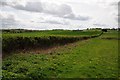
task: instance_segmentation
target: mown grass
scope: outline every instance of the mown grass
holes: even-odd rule
[[[3,73],[3,78],[33,78],[31,79],[40,78],[117,78],[118,76],[118,40],[110,40],[98,38],[93,38],[95,39],[91,39],[83,41],[79,41],[73,44],[72,44],[58,48],[57,49],[52,51],[48,54],[40,53],[41,54],[31,53],[20,53],[14,54],[4,59],[3,60],[3,67],[2,65]]]

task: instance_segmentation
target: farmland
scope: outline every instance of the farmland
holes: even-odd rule
[[[68,30],[64,31],[59,30],[55,31],[39,31],[38,33],[38,31],[18,33],[4,33],[4,31],[2,36],[3,38],[3,52],[9,52],[15,51],[19,49],[21,50],[22,48],[22,50],[31,49],[32,47],[37,48],[37,47],[42,48],[43,48],[59,45],[63,45],[65,44],[74,42],[80,40],[87,39],[93,37],[99,36],[102,32],[97,30],[98,31],[66,31]],[[4,55],[6,53],[2,54]],[[12,46],[13,45],[15,46]]]
[[[10,78],[28,78],[32,79],[47,78],[117,78],[118,76],[118,69],[119,71],[118,64],[118,31],[110,31],[102,33],[100,30],[96,30],[76,31],[62,31],[58,30],[60,31],[40,31],[42,32],[37,31],[33,32],[13,33],[3,33],[3,49],[8,52],[2,53],[10,56],[6,56],[3,60],[2,71],[3,69],[3,79]],[[22,45],[23,45],[23,48],[17,52],[18,51],[14,52],[15,49],[17,49],[21,47],[20,42],[23,41]],[[12,53],[8,53],[9,49],[13,49],[13,51],[10,52]],[[26,46],[27,47],[32,50],[27,51]],[[13,48],[9,47],[10,45],[14,45]],[[33,48],[28,46],[34,46],[34,48]],[[43,43],[41,45],[40,41],[41,42]],[[37,46],[36,50],[35,46]],[[43,50],[41,50],[41,46],[42,48]],[[22,50],[26,49],[25,51]],[[9,45],[6,44],[10,43],[9,44]]]
[[[90,30],[78,31],[64,30],[45,30],[41,31],[35,31],[29,32],[15,33],[10,33],[12,32],[8,33],[3,32],[2,36],[3,38],[6,37],[18,37],[16,36],[25,37],[44,37],[47,36],[45,37],[52,36],[62,36],[69,37],[73,36],[71,37],[76,36],[91,36],[96,35],[101,33],[101,31],[99,30]]]

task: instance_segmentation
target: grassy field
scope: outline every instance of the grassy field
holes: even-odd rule
[[[41,51],[38,51],[37,53],[34,51],[22,52],[18,53],[14,53],[11,55],[3,59],[3,63],[2,67],[3,73],[3,79],[8,78],[29,78],[33,79],[40,78],[117,78],[118,76],[118,40],[114,39],[102,39],[104,36],[104,38],[109,36],[111,38],[118,38],[116,35],[119,33],[112,31],[105,33],[99,37],[89,39],[75,42],[60,46],[55,47]],[[80,33],[81,35],[85,35],[89,33],[86,33],[84,34]],[[78,35],[76,32],[74,35]],[[54,35],[57,34],[59,33],[54,33]],[[16,34],[13,36],[18,35],[20,34]],[[66,35],[70,35],[68,34],[66,33]],[[62,34],[65,35],[65,33]],[[62,32],[59,34],[60,35]],[[23,34],[25,33],[20,33]]]
[[[5,33],[4,31],[2,35],[3,39],[2,41],[3,45],[2,47],[4,55],[6,54],[4,53],[14,52],[12,51],[17,51],[19,49],[25,50],[28,49],[26,50],[33,48],[33,47],[36,48],[47,48],[52,46],[63,45],[69,43],[75,42],[79,40],[83,40],[93,37],[99,36],[102,32],[99,30],[94,30],[82,31],[78,31],[62,30],[51,30],[53,31],[47,30],[49,31],[35,31],[29,32],[15,33],[17,32],[11,33]],[[13,45],[15,46],[12,46]]]
[[[18,36],[25,37],[43,37],[47,36],[45,37],[52,36],[60,36],[70,37],[73,36],[71,37],[76,36],[78,37],[79,36],[83,37],[81,36],[91,36],[96,35],[101,33],[101,31],[99,30],[88,30],[82,31],[78,31],[64,30],[66,31],[62,30],[54,30],[56,31],[52,30],[53,31],[49,30],[47,31],[40,31],[30,32],[16,33],[3,33],[2,35],[3,39],[5,37],[14,37]]]
[[[109,31],[105,33],[103,33],[105,34],[100,37],[103,38],[119,38],[119,36],[118,36],[120,33],[120,32],[114,31]]]

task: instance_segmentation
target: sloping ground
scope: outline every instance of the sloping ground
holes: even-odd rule
[[[101,30],[92,30],[78,31],[64,30],[54,30],[56,31],[52,30],[47,30],[49,31],[46,30],[44,31],[37,31],[29,32],[15,33],[5,33],[3,32],[2,36],[3,38],[6,37],[4,38],[9,37],[19,37],[17,36],[22,37],[42,37],[55,36],[69,37],[76,37],[74,36],[79,37],[85,37],[94,36],[101,33]]]
[[[3,54],[4,56],[7,52],[7,54],[11,54],[9,53],[12,52],[20,50],[26,50],[34,48],[34,49],[39,48],[39,49],[48,48],[52,46],[60,45],[64,45],[68,43],[72,43],[77,41],[80,40],[85,40],[91,38],[89,37],[60,37],[54,36],[50,36],[48,37],[9,37],[3,38],[2,44],[2,48]]]
[[[81,40],[85,40],[90,38],[94,38],[99,36],[103,33],[100,31],[87,31],[83,32],[77,31],[79,32],[67,31],[47,31],[49,32],[43,31],[45,32],[33,32],[29,33],[31,32],[18,33],[14,34],[16,33],[9,33],[11,34],[5,33],[3,35],[2,42],[2,46],[3,56],[7,55],[16,51],[24,51],[29,50],[34,48],[35,49],[39,48],[40,49],[49,48],[54,46],[63,45],[70,43],[71,43]],[[44,33],[43,35],[41,34]]]
[[[104,34],[99,38],[111,40],[112,39],[116,40],[120,40],[120,32],[118,31],[107,31],[109,32],[104,32]]]
[[[24,54],[23,53],[19,54],[15,54],[8,57],[3,60],[3,67],[2,65],[3,73],[3,78],[33,78],[31,79],[40,78],[116,78],[118,75],[118,40],[109,40],[97,38],[93,38],[95,39],[84,40],[86,41],[80,41],[73,44],[68,45],[61,47],[58,48],[51,51],[50,54],[41,54],[28,53]]]

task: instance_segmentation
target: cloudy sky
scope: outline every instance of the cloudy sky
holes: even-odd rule
[[[119,0],[0,0],[0,24],[2,27],[0,28],[7,29],[14,29],[18,28],[31,29],[38,29],[42,30],[47,29],[77,29],[96,28],[117,28],[118,26],[118,18],[117,20],[118,12],[118,4]]]

